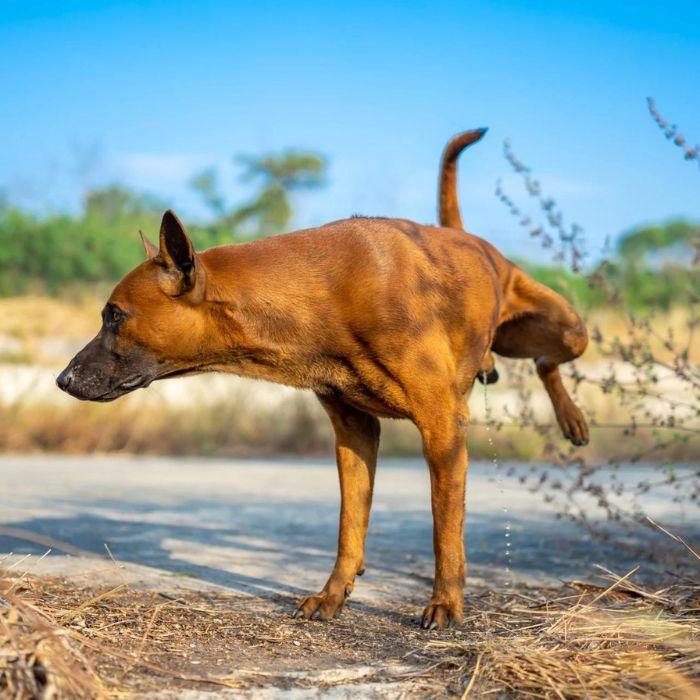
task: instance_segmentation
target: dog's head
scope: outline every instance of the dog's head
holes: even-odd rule
[[[181,223],[172,211],[167,211],[163,217],[160,232],[160,246],[156,247],[141,233],[147,260],[129,273],[115,288],[102,312],[102,326],[97,336],[75,356],[57,378],[57,386],[80,400],[110,401],[161,378],[198,371],[204,361],[201,352],[206,331],[206,320],[201,312],[206,284],[206,271]]]

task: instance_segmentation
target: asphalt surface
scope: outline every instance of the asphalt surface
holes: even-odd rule
[[[320,589],[332,567],[335,553],[339,497],[335,465],[329,460],[247,460],[36,456],[0,458],[0,555],[13,552],[12,562],[31,552],[32,556],[20,565],[38,574],[70,572],[86,569],[92,557],[106,558],[106,543],[116,560],[126,565],[137,578],[158,577],[159,583],[212,585],[255,596],[280,594],[300,596]],[[662,573],[665,563],[652,561],[654,553],[674,547],[666,537],[641,526],[624,535],[625,547],[596,540],[578,525],[557,519],[555,506],[545,503],[541,494],[529,492],[517,479],[526,467],[507,477],[491,464],[478,463],[470,465],[466,537],[470,584],[502,585],[511,582],[541,583],[592,576],[598,563],[621,574],[640,564],[642,574]],[[427,469],[421,460],[384,460],[379,463],[366,560],[367,572],[357,583],[352,598],[370,604],[429,597],[432,573],[432,530]],[[651,492],[641,504],[654,519],[697,542],[700,529],[698,510],[680,506],[665,492]],[[649,473],[643,466],[625,471],[625,479],[634,483]],[[588,509],[593,520],[598,515],[592,502]],[[38,561],[51,545],[52,554]],[[505,551],[509,530],[510,556]]]

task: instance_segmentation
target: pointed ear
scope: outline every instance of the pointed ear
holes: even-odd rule
[[[160,253],[166,265],[177,268],[185,273],[194,267],[195,260],[195,253],[194,248],[185,231],[184,227],[172,210],[167,210],[163,216],[160,231]]]
[[[139,230],[140,237],[147,257],[147,260],[151,260],[156,257],[159,253],[159,249],[150,241],[142,230]]]
[[[199,281],[203,282],[203,271],[198,261],[194,247],[187,235],[183,226],[172,210],[167,210],[163,217],[160,230],[160,248],[158,254],[158,260],[162,266],[161,285],[166,293],[172,296],[180,296],[192,290]]]

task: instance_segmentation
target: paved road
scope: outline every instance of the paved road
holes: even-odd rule
[[[297,460],[225,460],[88,457],[0,457],[0,523],[16,536],[0,535],[0,552],[43,554],[47,546],[25,540],[22,532],[58,540],[84,553],[104,556],[106,542],[117,559],[131,565],[137,576],[156,575],[176,583],[197,581],[255,595],[278,593],[301,595],[321,587],[333,564],[339,499],[335,465],[329,461]],[[559,521],[540,495],[530,493],[519,484],[517,476],[495,479],[491,464],[472,464],[469,476],[467,542],[471,582],[501,583],[507,578],[504,535],[507,517],[511,523],[511,576],[518,581],[540,582],[569,577],[586,578],[596,562],[623,573],[639,563],[648,574],[656,567],[642,555],[596,542],[577,526]],[[379,465],[373,513],[367,551],[367,574],[359,580],[352,598],[366,603],[428,596],[432,572],[431,527],[426,467],[420,460],[383,460]],[[700,519],[697,512],[684,511],[664,493],[650,494],[644,504],[652,516],[692,538],[700,539]],[[71,571],[87,566],[81,557],[66,557],[55,547],[51,555],[35,565],[35,573]],[[671,545],[661,536],[642,529],[630,538],[650,552]],[[638,480],[644,469],[626,471],[628,480]]]

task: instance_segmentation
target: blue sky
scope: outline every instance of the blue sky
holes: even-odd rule
[[[442,145],[453,132],[488,125],[489,135],[462,158],[460,188],[464,222],[470,230],[493,241],[512,256],[533,254],[532,245],[492,194],[499,176],[512,196],[525,204],[524,193],[502,157],[503,138],[510,138],[519,157],[533,166],[545,190],[559,201],[567,219],[582,224],[594,249],[633,224],[682,215],[700,218],[700,172],[661,136],[646,112],[645,97],[653,94],[661,111],[694,143],[700,140],[700,3],[616,2],[356,2],[351,3],[180,1],[103,2],[4,0],[0,4],[0,185],[14,198],[45,209],[75,207],[85,186],[119,180],[165,197],[174,208],[192,216],[202,213],[186,184],[191,176],[211,163],[223,168],[226,190],[234,202],[247,194],[230,163],[233,154],[266,152],[291,146],[318,149],[330,158],[330,186],[301,200],[297,224],[310,225],[356,213],[404,216],[423,222],[434,221],[437,165]]]

